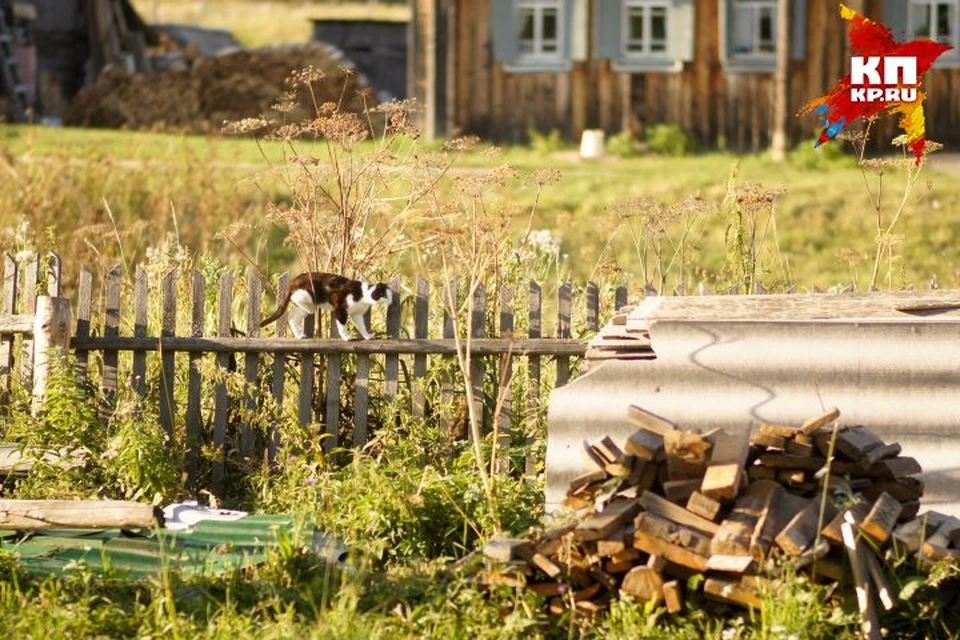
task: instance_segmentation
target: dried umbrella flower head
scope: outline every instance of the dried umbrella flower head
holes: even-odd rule
[[[295,70],[286,78],[286,83],[290,88],[301,87],[307,87],[326,78],[326,74],[321,70],[311,65],[309,66]]]
[[[317,133],[327,139],[339,143],[345,150],[350,150],[368,137],[368,128],[355,113],[336,112],[329,116],[322,116],[315,119],[307,126],[307,130]]]
[[[240,134],[252,133],[263,130],[269,126],[268,121],[263,118],[247,118],[233,122],[224,122],[224,132],[229,134],[233,133]]]
[[[744,183],[737,188],[736,195],[737,203],[741,206],[749,210],[765,209],[774,203],[777,198],[785,193],[785,189],[772,189],[753,183]]]

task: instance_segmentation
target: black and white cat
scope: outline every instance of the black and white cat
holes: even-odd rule
[[[393,293],[385,283],[370,284],[364,280],[353,280],[336,274],[313,272],[300,274],[291,281],[276,311],[261,322],[261,327],[277,320],[292,302],[293,306],[288,316],[288,323],[295,337],[299,339],[304,338],[304,320],[319,308],[333,310],[339,334],[343,340],[351,340],[346,324],[349,316],[363,337],[368,340],[374,338],[365,325],[364,314],[377,303],[388,307],[393,301]]]

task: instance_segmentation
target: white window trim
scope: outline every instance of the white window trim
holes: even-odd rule
[[[516,60],[512,66],[523,68],[541,66],[553,69],[568,63],[564,54],[565,46],[565,27],[564,4],[562,0],[518,0],[515,4],[515,15],[519,15],[521,9],[533,8],[538,15],[544,8],[552,8],[556,10],[557,28],[557,52],[543,53],[542,19],[534,19],[534,53],[519,53],[519,33],[517,42],[518,52]]]
[[[935,4],[952,4],[955,8],[954,14],[953,37],[951,44],[955,48],[943,54],[933,63],[933,68],[960,68],[960,0],[908,0],[907,25],[909,38],[914,38],[913,32],[915,12],[920,6],[930,7]],[[931,28],[935,29],[934,19],[931,15]]]
[[[776,58],[776,48],[778,37],[777,31],[781,26],[776,23],[777,8],[778,0],[728,0],[731,4],[733,9],[731,19],[737,20],[737,7],[750,7],[761,8],[765,6],[769,6],[773,9],[774,23],[775,29],[773,35],[773,46],[774,50],[771,52],[763,52],[757,51],[745,53],[739,53],[734,51],[730,53],[731,60],[750,60],[775,62]],[[752,36],[755,35],[759,40],[759,23],[755,22],[751,27]],[[728,43],[728,46],[732,48],[735,43]]]
[[[672,59],[670,51],[669,24],[671,19],[671,2],[667,0],[624,0],[621,18],[622,25],[621,36],[621,55],[626,60],[659,60]],[[654,8],[661,8],[665,10],[666,30],[665,47],[664,51],[650,51],[652,21],[649,18],[650,10]],[[628,42],[630,34],[630,26],[629,13],[631,8],[639,8],[644,10],[644,29],[643,40],[645,51],[632,51],[628,49]]]

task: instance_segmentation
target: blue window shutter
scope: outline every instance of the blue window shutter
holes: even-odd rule
[[[790,34],[791,40],[791,52],[793,60],[803,60],[806,55],[807,31],[807,0],[792,0],[793,4],[791,8],[792,12],[792,33]]]
[[[905,0],[883,0],[883,7],[882,22],[891,29],[893,35],[896,40],[906,40],[910,39],[906,32],[908,28],[908,2]]]
[[[517,55],[517,30],[514,0],[491,0],[490,4],[493,47],[493,58],[495,62],[508,63],[514,60]]]
[[[596,6],[597,10],[595,49],[595,57],[600,58],[605,58],[618,61],[622,56],[623,4],[622,0],[597,0]]]
[[[669,41],[668,45],[670,54],[673,59],[685,62],[692,61],[694,57],[694,4],[694,0],[675,0],[668,17],[668,31]]]
[[[563,56],[565,60],[570,60],[573,56],[573,45],[575,12],[575,4],[574,0],[563,0],[561,10],[563,14],[562,18],[563,40]]]

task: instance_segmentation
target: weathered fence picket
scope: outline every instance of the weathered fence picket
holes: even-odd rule
[[[4,274],[2,298],[0,302],[0,315],[6,315],[13,316],[16,311],[15,304],[18,290],[17,279],[18,266],[13,257],[4,255]],[[11,380],[14,364],[14,337],[12,333],[0,337],[0,398],[5,397],[11,388]]]
[[[214,492],[222,494],[229,460],[245,460],[244,469],[265,449],[269,460],[274,462],[280,449],[280,430],[273,427],[261,438],[253,417],[264,402],[259,391],[268,387],[274,406],[283,412],[289,383],[287,367],[292,356],[299,359],[299,380],[295,380],[296,412],[300,425],[323,423],[325,451],[347,444],[363,448],[371,439],[371,406],[374,398],[387,403],[395,400],[404,382],[414,416],[435,415],[455,438],[473,438],[467,415],[472,412],[479,420],[482,435],[495,429],[497,472],[510,473],[511,445],[519,414],[535,418],[541,413],[544,356],[555,360],[557,386],[568,382],[571,358],[584,354],[584,341],[571,339],[574,305],[572,284],[562,282],[556,294],[556,337],[543,339],[543,288],[530,280],[525,313],[527,326],[522,335],[516,335],[518,297],[512,288],[501,285],[498,298],[490,298],[482,283],[467,291],[466,328],[457,324],[463,295],[455,278],[433,293],[427,280],[417,277],[410,300],[404,300],[404,284],[398,277],[389,282],[396,302],[385,310],[385,339],[342,341],[332,317],[324,312],[305,319],[306,336],[329,335],[331,339],[290,341],[284,316],[269,329],[275,336],[261,336],[260,325],[264,284],[255,268],[246,272],[245,317],[234,324],[235,275],[224,272],[217,284],[215,328],[206,332],[207,282],[199,272],[182,273],[173,268],[154,283],[143,266],[138,266],[132,280],[130,318],[122,318],[121,297],[125,274],[118,263],[103,276],[101,302],[93,301],[94,274],[84,267],[79,270],[75,329],[71,340],[78,378],[91,381],[90,351],[102,353],[100,389],[107,414],[117,407],[120,362],[130,374],[129,387],[143,402],[157,391],[159,421],[173,446],[184,447],[188,485],[195,490],[207,483]],[[61,263],[54,254],[42,259],[33,253],[18,260],[5,255],[0,317],[0,392],[11,387],[17,365],[20,384],[30,390],[31,377],[25,363],[33,363],[32,325],[40,282],[50,294],[62,293]],[[601,318],[601,291],[591,281],[576,308],[587,331],[597,331]],[[447,363],[440,374],[437,407],[426,407],[428,364],[431,357]],[[181,283],[190,291],[190,329],[177,334],[178,293]],[[429,336],[430,293],[442,299],[442,337]],[[526,397],[513,399],[512,385],[516,370],[515,358],[527,358]],[[186,404],[182,411],[176,401],[178,353],[186,353]],[[216,369],[211,406],[204,402],[204,358],[212,358]],[[465,381],[450,364],[469,342],[470,362]],[[344,392],[352,382],[351,428],[341,432]],[[211,444],[210,482],[201,482],[201,449]],[[93,304],[103,304],[102,329],[92,330]],[[286,272],[277,280],[277,299],[281,299],[291,278]],[[614,292],[614,305],[621,306],[626,302],[626,286]],[[472,392],[473,406],[465,405],[461,383]],[[159,326],[150,327],[150,311],[159,312]],[[381,320],[364,315],[369,330]],[[243,378],[242,392],[227,376]],[[156,369],[149,366],[149,352],[156,352]],[[24,334],[16,354],[14,333]],[[533,444],[536,428],[528,432],[528,444]],[[130,352],[130,360],[120,360],[121,352]],[[525,471],[535,471],[528,459]]]
[[[159,411],[160,423],[172,445],[174,434],[175,401],[174,397],[175,353],[169,350],[163,350],[161,345],[161,370]],[[177,269],[172,269],[163,277],[162,286],[161,338],[169,338],[176,335],[177,291]]]
[[[211,483],[214,491],[219,494],[222,490],[225,472],[224,457],[226,453],[226,431],[229,407],[229,399],[226,382],[221,380],[216,383],[214,401],[213,444],[217,455],[213,462]],[[218,305],[218,315],[217,336],[222,337],[229,336],[232,316],[234,274],[228,272],[221,275]],[[222,353],[217,356],[217,365],[222,375],[230,366],[231,355],[227,353]]]
[[[262,284],[257,270],[252,267],[247,269],[247,284],[248,288],[247,305],[246,331],[247,337],[253,339],[259,337],[261,316],[260,307],[262,296]],[[258,373],[260,358],[259,352],[251,352],[244,355],[245,405],[248,414],[252,415],[256,411],[257,400],[254,390],[258,385]],[[255,430],[248,420],[244,420],[241,428],[240,451],[243,458],[249,458],[253,455],[255,446]]]
[[[103,336],[107,338],[118,337],[120,326],[121,267],[117,263],[106,275],[104,286],[104,297]],[[102,395],[106,407],[111,411],[115,406],[116,397],[118,386],[118,351],[114,349],[106,349],[103,354],[102,383],[101,381]]]
[[[273,353],[271,393],[276,405],[282,412],[283,407],[286,358],[286,354],[280,353]],[[268,455],[271,462],[275,460],[280,441],[280,433],[275,426],[269,438]],[[287,288],[290,278],[289,273],[283,272],[278,279],[276,300],[280,301]],[[286,318],[282,318],[275,323],[276,337],[281,338],[286,336],[287,327]]]
[[[200,450],[202,439],[202,376],[200,370],[201,353],[189,353],[187,412],[185,440],[188,486],[196,487]],[[192,275],[191,290],[191,336],[199,338],[203,335],[206,301],[206,278],[195,270]]]
[[[134,337],[148,337],[148,273],[143,265],[138,265],[135,276],[134,291]],[[134,390],[138,396],[143,397],[146,393],[146,350],[133,351],[132,377]]]
[[[572,287],[570,283],[564,283],[559,287],[558,295],[557,338],[570,338],[571,334],[572,292]],[[569,356],[564,356],[558,355],[556,358],[557,371],[556,376],[556,387],[564,386],[569,381],[569,368],[570,360]]]
[[[528,314],[529,320],[528,335],[530,339],[541,339],[542,325],[542,288],[537,282],[529,281],[529,303]],[[540,405],[541,358],[538,354],[529,357],[528,366],[528,381],[527,414],[531,416],[537,415],[537,409]],[[534,474],[533,458],[528,457],[525,471],[529,474]],[[537,438],[532,430],[528,435],[528,446],[532,446]]]
[[[418,278],[414,314],[414,339],[424,339],[428,338],[429,314],[428,300],[430,291],[429,283],[422,278]],[[427,354],[415,354],[414,359],[413,402],[413,416],[422,417],[425,413],[425,400],[424,385],[427,372]]]
[[[33,315],[36,309],[37,287],[39,268],[39,255],[31,254],[23,263],[21,269],[25,275],[22,288],[22,300],[21,313],[25,315]],[[23,337],[21,351],[21,379],[26,388],[32,388],[33,384],[34,359],[33,340],[28,336]]]

